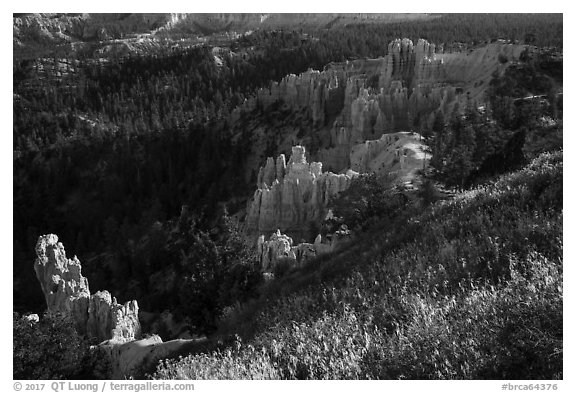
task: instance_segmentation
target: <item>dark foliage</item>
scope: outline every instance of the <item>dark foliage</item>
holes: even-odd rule
[[[435,177],[449,186],[469,186],[480,180],[521,167],[526,163],[526,152],[530,152],[532,158],[539,152],[556,150],[560,144],[562,124],[562,97],[560,89],[562,79],[558,77],[558,69],[562,70],[562,58],[557,52],[549,50],[526,50],[521,57],[522,61],[509,67],[501,74],[496,73],[491,81],[487,92],[488,108],[477,108],[476,103],[469,101],[463,112],[456,108],[447,124],[441,111],[436,114],[431,133],[428,138],[432,151],[431,165],[435,171]],[[543,69],[542,64],[548,64]]]
[[[501,39],[506,39],[543,47],[547,46],[562,47],[563,43],[562,38],[563,27],[561,14],[444,14],[434,18],[423,20],[382,24],[354,24],[339,28],[311,31],[307,34],[300,31],[272,31],[262,30],[241,38],[233,49],[252,47],[262,48],[271,69],[276,71],[275,75],[278,79],[291,72],[294,66],[300,72],[309,68],[320,69],[330,62],[358,58],[373,58],[386,55],[389,44],[393,39],[407,37],[414,41],[423,38],[440,46],[447,52],[466,50],[476,45]]]
[[[481,177],[489,178],[495,175],[511,171],[517,169],[526,163],[526,158],[523,149],[526,137],[526,130],[520,130],[515,133],[506,143],[503,147],[496,152],[486,157],[478,169],[470,173],[467,178],[467,182],[472,183],[478,178]]]
[[[362,174],[352,180],[350,187],[339,194],[337,198],[333,199],[329,204],[329,208],[333,210],[334,215],[339,218],[339,223],[347,225],[350,229],[367,229],[376,222],[380,224],[393,222],[406,209],[408,200],[404,190],[400,186],[393,184],[389,177],[384,175],[370,174]]]
[[[108,366],[104,357],[90,351],[88,342],[77,333],[73,322],[68,316],[59,314],[46,314],[36,322],[14,313],[13,318],[13,375],[14,379],[28,380],[33,379],[53,380],[72,379],[86,379],[105,378],[108,374]]]

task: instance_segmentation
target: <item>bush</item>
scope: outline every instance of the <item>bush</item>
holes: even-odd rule
[[[330,202],[329,206],[333,211],[335,216],[340,217],[343,222],[349,227],[353,229],[359,229],[366,228],[378,221],[385,220],[392,221],[403,209],[406,205],[407,200],[401,189],[393,184],[391,180],[385,175],[369,174],[363,174],[353,179],[349,188],[339,194],[337,198]]]
[[[155,379],[183,379],[190,380],[208,379],[212,380],[217,379],[279,379],[280,375],[274,366],[269,354],[264,350],[256,350],[253,346],[249,345],[242,347],[241,342],[236,342],[233,349],[213,352],[212,354],[202,354],[190,357],[161,361],[156,372],[153,377]]]
[[[366,358],[369,373],[375,378],[394,379],[553,379],[562,377],[562,277],[559,267],[540,255],[534,254],[524,261],[513,261],[513,279],[502,286],[479,286],[471,290],[461,290],[457,295],[433,299],[427,296],[414,296],[405,298],[407,306],[412,309],[410,316],[396,334],[375,342]]]
[[[46,313],[37,323],[13,313],[13,342],[14,346],[13,357],[13,379],[71,379],[82,378],[87,372],[85,366],[90,357],[88,344],[75,330],[74,322],[67,315]]]
[[[273,270],[274,277],[278,279],[284,276],[289,271],[293,264],[293,260],[287,257],[283,257],[279,258]]]

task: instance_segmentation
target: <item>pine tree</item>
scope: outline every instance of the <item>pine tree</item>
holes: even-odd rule
[[[432,141],[431,145],[432,151],[432,156],[430,161],[430,165],[435,168],[437,172],[442,172],[443,160],[444,153],[445,149],[445,122],[444,115],[441,111],[437,111],[434,120],[432,127]]]

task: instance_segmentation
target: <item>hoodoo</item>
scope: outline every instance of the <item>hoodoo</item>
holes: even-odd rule
[[[100,291],[91,295],[89,290],[87,277],[82,276],[80,262],[75,256],[72,260],[67,258],[63,244],[58,241],[58,237],[52,234],[39,237],[36,247],[37,258],[34,267],[47,303],[48,311],[69,313],[72,317],[79,332],[99,342],[106,340],[121,342],[131,341],[140,336],[140,326],[138,318],[138,303],[134,300],[119,305],[115,298],[107,291]]]
[[[280,261],[284,261],[292,267],[297,266],[302,266],[316,257],[337,250],[338,247],[346,243],[352,237],[349,230],[342,228],[330,235],[325,240],[320,234],[316,236],[314,243],[301,243],[294,246],[292,238],[282,233],[278,230],[269,237],[266,241],[263,234],[258,238],[257,245],[257,251],[261,270],[264,272],[273,272],[278,265]]]
[[[138,315],[138,305],[135,299],[122,305],[107,291],[100,291],[91,295],[88,286],[88,280],[81,273],[81,265],[78,258],[68,259],[63,245],[54,234],[39,236],[36,248],[37,258],[34,267],[44,293],[49,311],[69,314],[75,322],[78,332],[100,343],[94,349],[100,350],[109,357],[111,367],[109,378],[122,379],[133,375],[144,366],[151,366],[159,359],[167,357],[192,341],[180,339],[164,342],[157,334],[140,340],[141,331]]]
[[[307,163],[306,156],[306,149],[302,146],[293,146],[290,161],[285,165],[285,155],[280,155],[276,161],[268,157],[265,167],[261,168],[258,178],[257,189],[247,209],[246,230],[248,234],[269,234],[279,229],[301,237],[307,236],[310,224],[319,222],[323,219],[327,212],[326,208],[329,200],[341,191],[345,190],[350,184],[355,172],[350,171],[346,174],[337,174],[329,172],[322,173],[322,163],[318,162]]]

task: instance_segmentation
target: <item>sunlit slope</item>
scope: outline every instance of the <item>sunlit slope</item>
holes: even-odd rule
[[[562,152],[541,155],[524,169],[505,176],[494,182],[457,195],[455,199],[420,210],[409,211],[395,226],[363,234],[349,249],[310,264],[302,270],[295,270],[270,286],[259,302],[237,310],[221,325],[243,337],[224,350],[166,362],[158,368],[155,378],[211,379],[222,378],[353,379],[357,378],[410,379],[547,379],[562,377],[562,179],[563,173]]]

